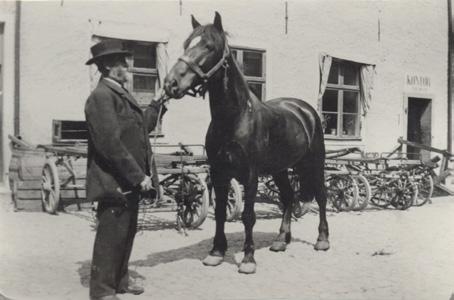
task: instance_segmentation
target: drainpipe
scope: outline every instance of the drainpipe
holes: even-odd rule
[[[20,41],[21,9],[21,0],[17,0],[16,3],[15,26],[15,61],[14,70],[15,78],[14,83],[15,81],[14,96],[14,135],[20,135]]]
[[[448,8],[448,75],[448,93],[447,97],[448,101],[448,117],[447,140],[447,151],[452,153],[452,94],[452,57],[453,53],[452,24],[453,23],[452,18],[452,11],[451,0],[447,0]]]

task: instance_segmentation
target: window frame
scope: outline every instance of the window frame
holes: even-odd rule
[[[336,135],[328,133],[324,133],[325,138],[335,140],[361,140],[361,103],[360,99],[361,95],[360,74],[360,65],[354,62],[340,59],[333,59],[332,63],[339,63],[338,80],[338,84],[327,82],[325,93],[329,90],[337,91],[337,111],[335,112],[323,110],[323,99],[322,97],[321,110],[321,114],[324,118],[325,114],[337,115],[337,131]],[[344,92],[357,92],[356,103],[357,111],[356,113],[346,112],[343,111],[344,105]],[[344,122],[343,117],[346,115],[356,115],[356,120],[355,129],[356,135],[346,135],[342,134]],[[350,65],[355,67],[357,71],[355,72],[357,85],[352,85],[344,84],[344,74],[346,65]],[[332,68],[330,68],[331,73]]]
[[[153,46],[155,49],[155,61],[156,65],[155,68],[148,68],[134,67],[134,55],[127,58],[128,63],[130,67],[129,66],[129,71],[131,74],[131,80],[126,83],[126,88],[130,91],[132,95],[136,98],[134,94],[137,93],[148,93],[152,94],[151,97],[154,97],[156,94],[156,92],[159,88],[159,79],[157,67],[157,56],[156,51],[157,43],[129,40],[123,40],[129,43],[132,51],[135,45]],[[134,90],[134,75],[139,75],[155,77],[155,81],[154,92],[152,93],[144,89],[140,89]],[[140,102],[139,104],[141,108],[145,108],[149,105],[147,104],[142,105]]]
[[[88,130],[86,121],[76,120],[68,120],[52,119],[52,142],[56,144],[82,144],[87,143],[88,139]],[[68,133],[72,133],[79,134],[83,133],[87,138],[65,137]],[[70,126],[68,127],[72,127],[67,129],[68,125],[74,125],[77,124],[76,126]]]
[[[230,46],[231,52],[235,51],[236,55],[234,57],[238,64],[244,76],[247,83],[257,84],[261,84],[261,98],[258,99],[262,102],[266,100],[266,49],[255,48],[242,46],[238,46]],[[244,74],[244,52],[259,52],[262,56],[262,66],[261,64],[262,72],[262,76],[248,76]]]

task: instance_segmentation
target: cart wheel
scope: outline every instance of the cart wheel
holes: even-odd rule
[[[181,176],[178,189],[179,189],[175,196],[176,201],[181,205],[181,209],[179,212],[179,216],[185,227],[193,228],[197,228],[203,223],[207,216],[209,203],[208,189],[204,180],[201,180],[197,175],[191,174],[185,174]]]
[[[47,159],[42,172],[42,187],[41,185],[42,204],[43,210],[51,214],[56,214],[57,209],[59,205],[60,197],[60,184],[57,167],[53,159]]]
[[[295,200],[292,211],[292,215],[296,218],[300,218],[303,214],[302,208],[298,198],[300,187],[299,176],[291,171],[288,175],[289,181],[292,188],[294,192],[294,198]],[[280,192],[273,179],[270,175],[264,178],[264,193],[268,198],[270,200],[278,202],[278,205],[282,212],[283,208],[280,198]]]
[[[353,210],[358,211],[365,209],[367,206],[371,197],[371,188],[369,182],[365,176],[361,175],[357,175],[356,174],[355,179],[357,183],[358,189],[359,194],[355,203]]]
[[[391,204],[391,200],[395,197],[395,194],[393,190],[389,190],[385,188],[378,188],[374,190],[373,190],[371,199],[370,199],[372,204],[378,207],[383,208],[387,208]]]
[[[374,206],[381,208],[386,208],[390,205],[392,200],[395,196],[395,189],[392,188],[385,179],[379,176],[367,177],[372,184],[371,188],[372,194],[370,201]]]
[[[396,183],[396,196],[391,200],[391,205],[397,209],[401,210],[405,210],[409,208],[416,200],[418,196],[418,188],[416,183],[411,182],[407,179],[399,179]]]
[[[229,188],[227,205],[226,210],[226,221],[229,222],[236,220],[241,213],[243,209],[243,205],[242,192],[240,185],[236,179],[232,178],[230,182],[230,186]],[[215,209],[216,206],[215,195],[214,191],[210,192],[213,196],[213,208]]]
[[[327,197],[330,202],[337,211],[347,211],[351,210],[354,206],[359,194],[357,185],[355,180],[352,176],[348,175],[333,175],[328,178],[326,182],[327,190]]]
[[[279,190],[276,185],[272,177],[271,176],[262,177],[264,178],[264,193],[268,199],[268,200],[275,201],[279,201]]]
[[[434,184],[432,176],[429,174],[425,174],[419,181],[417,185],[418,187],[418,196],[413,203],[414,206],[421,206],[425,204],[431,199],[434,189]]]

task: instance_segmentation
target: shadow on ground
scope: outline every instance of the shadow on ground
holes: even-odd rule
[[[78,271],[77,269],[80,279],[81,285],[86,288],[89,288],[90,277],[91,265],[91,260],[87,260],[82,262],[76,262],[79,266]],[[132,280],[133,282],[137,279],[143,280],[145,277],[141,275],[136,271],[129,269],[129,273]],[[2,300],[1,297],[0,300]]]
[[[212,247],[212,238],[210,238],[189,246],[150,254],[146,259],[130,262],[130,266],[152,267],[161,264],[187,259],[203,260],[206,256]],[[234,254],[242,251],[244,244],[244,232],[227,233],[226,236],[228,243],[228,250],[225,258],[225,262],[237,265]],[[270,247],[277,233],[254,232],[254,237],[255,249],[257,250]],[[292,239],[292,243],[296,243],[299,242],[307,245],[314,246],[314,244],[300,239]]]
[[[203,260],[206,256],[212,247],[212,238],[210,238],[189,246],[150,254],[146,259],[131,261],[129,264],[130,267],[153,267],[159,265],[187,259],[198,260]],[[235,253],[242,252],[244,241],[244,232],[226,233],[229,248],[226,254],[224,262],[236,265],[239,263],[235,260]],[[269,248],[276,236],[276,233],[254,232],[254,237],[255,249],[259,250],[263,248]],[[83,287],[89,287],[91,260],[80,262],[78,262],[79,266],[78,272],[80,277],[80,281]],[[313,248],[313,243],[304,240],[293,238],[291,243],[302,243]],[[137,272],[130,269],[129,272],[133,280],[138,279],[144,279],[144,277]]]

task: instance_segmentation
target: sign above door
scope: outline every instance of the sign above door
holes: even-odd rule
[[[431,91],[432,87],[432,81],[430,76],[421,75],[417,74],[406,74],[405,77],[405,81],[404,85],[406,93],[407,92],[427,92]]]

